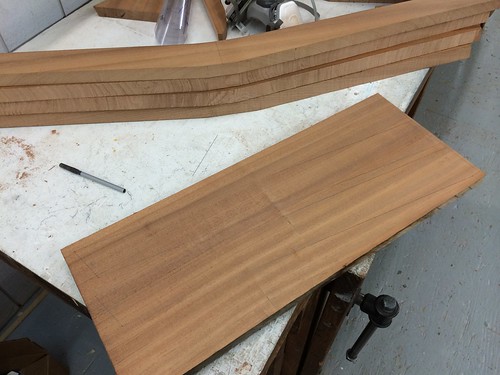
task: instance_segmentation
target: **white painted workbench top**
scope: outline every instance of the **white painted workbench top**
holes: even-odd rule
[[[405,111],[426,74],[425,70],[255,112],[203,119],[0,129],[0,251],[77,301],[84,302],[60,251],[64,247],[207,177],[376,93],[380,94]],[[154,45],[154,23],[97,17],[92,7],[97,1],[93,1],[24,45],[18,51],[149,45]],[[235,347],[232,357],[221,357],[218,364],[201,371],[206,374],[227,373],[220,368],[239,367],[241,374],[258,374],[289,319],[290,311],[276,319],[247,340],[260,340],[259,349]],[[215,40],[215,36],[200,0],[192,0],[189,43]],[[69,173],[58,167],[60,161],[127,188],[127,192],[122,194]],[[318,0],[318,8],[323,18],[369,8],[367,4],[329,3]]]

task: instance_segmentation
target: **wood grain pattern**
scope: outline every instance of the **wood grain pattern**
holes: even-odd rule
[[[51,113],[84,112],[164,108],[185,108],[202,107],[241,102],[258,97],[296,88],[390,64],[403,60],[472,43],[480,35],[481,27],[473,28],[451,32],[441,37],[427,38],[417,42],[403,44],[395,48],[384,49],[376,53],[363,54],[352,59],[346,59],[285,75],[273,80],[267,80],[227,89],[189,93],[179,93],[156,95],[119,96],[115,97],[51,100],[11,103],[0,103],[0,115],[9,115]]]
[[[428,67],[468,58],[471,51],[471,46],[463,46],[414,58],[353,74],[297,88],[259,97],[242,102],[208,107],[184,108],[167,108],[115,111],[77,112],[7,116],[0,116],[0,127],[9,127],[66,124],[80,124],[101,122],[106,123],[126,121],[139,121],[169,119],[196,118],[217,116],[245,111],[253,111],[321,94],[364,83],[382,79]]]
[[[120,18],[145,21],[157,22],[164,0],[106,0],[94,6],[94,8],[99,16],[103,17]]]
[[[348,82],[364,83],[378,79],[363,74],[367,72],[379,74],[399,71],[409,61],[416,59],[412,64],[431,65],[426,59],[435,52],[451,50],[459,46],[468,45],[480,37],[479,25],[487,18],[489,12],[500,5],[500,0],[453,0],[436,4],[428,0],[412,1],[265,34],[234,40],[195,45],[117,49],[67,51],[15,54],[0,58],[0,98],[0,126],[46,125],[93,122],[186,118],[211,116],[255,110],[326,92],[345,87]],[[8,98],[9,92],[20,95],[28,90],[30,99],[17,101]],[[107,90],[117,90],[119,95],[107,95]],[[60,97],[56,99],[46,99],[51,95]]]
[[[449,0],[445,2],[437,2],[429,0],[415,0],[411,1],[285,29],[235,40],[230,40],[194,45],[125,48],[94,50],[62,51],[35,53],[4,54],[0,56],[0,86],[66,83],[128,81],[133,77],[135,81],[165,79],[187,79],[221,77],[259,69],[270,65],[277,66],[282,63],[327,52],[434,25],[492,11],[500,5],[500,0]]]
[[[228,75],[222,79],[204,79],[190,80],[186,79],[168,80],[111,82],[95,83],[63,84],[17,86],[10,86],[0,87],[0,103],[59,99],[82,98],[129,95],[145,95],[169,93],[177,93],[208,90],[214,90],[262,81],[274,78],[306,68],[311,65],[309,57],[281,64],[234,75]],[[441,35],[457,30],[481,24],[488,19],[489,13],[481,14],[404,33],[399,33],[393,36],[320,54],[313,56],[317,65],[332,63],[336,61],[375,51],[379,51],[423,38]]]
[[[377,95],[211,177],[66,248],[63,252],[118,374],[182,374],[225,346],[358,258],[482,178],[480,171],[381,97]]]

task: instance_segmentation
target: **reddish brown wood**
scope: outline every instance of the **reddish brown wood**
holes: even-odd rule
[[[66,248],[63,252],[118,374],[135,374],[153,371],[175,375],[184,373],[343,269],[354,261],[482,178],[481,172],[381,97],[375,96],[189,188]]]
[[[164,0],[106,0],[94,6],[94,8],[99,16],[103,17],[120,18],[135,20],[157,22]]]

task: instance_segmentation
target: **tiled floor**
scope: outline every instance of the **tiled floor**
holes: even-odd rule
[[[344,360],[346,350],[354,341],[366,322],[366,318],[356,310],[352,311],[329,355],[323,374],[385,375],[390,374],[459,374],[492,375],[500,373],[500,324],[499,319],[500,297],[500,197],[500,103],[499,86],[500,64],[500,15],[498,11],[490,21],[481,42],[474,48],[474,55],[470,60],[437,68],[431,79],[416,115],[416,119],[443,140],[486,172],[487,176],[479,186],[443,209],[379,253],[365,283],[365,290],[374,294],[387,293],[396,296],[401,304],[401,313],[390,328],[377,332],[361,354],[356,365]],[[71,368],[71,374],[106,375],[115,373],[91,321],[55,296],[49,295],[10,337],[29,337],[48,349],[53,356]]]
[[[103,375],[114,374],[113,368],[92,321],[54,295],[50,294],[43,301],[12,334],[9,339],[28,337],[46,349],[56,359],[70,368],[71,375],[83,374],[90,375]]]
[[[487,174],[478,186],[436,213],[378,254],[365,282],[364,290],[374,294],[390,294],[400,300],[401,311],[391,327],[375,333],[355,364],[345,361],[345,352],[354,342],[366,323],[366,316],[353,309],[330,353],[323,374],[382,375],[398,374],[413,375],[455,374],[500,375],[500,111],[500,13],[498,10],[489,21],[482,39],[474,48],[473,56],[470,60],[436,68],[414,118]]]

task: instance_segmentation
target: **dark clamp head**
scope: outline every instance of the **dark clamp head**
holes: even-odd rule
[[[353,346],[346,352],[346,358],[350,361],[354,361],[357,357],[360,351],[371,337],[377,328],[386,328],[392,323],[392,319],[399,313],[399,304],[393,297],[386,295],[375,296],[367,293],[366,295],[362,296],[359,302],[355,302],[360,306],[361,311],[365,312],[369,317],[369,322]]]

